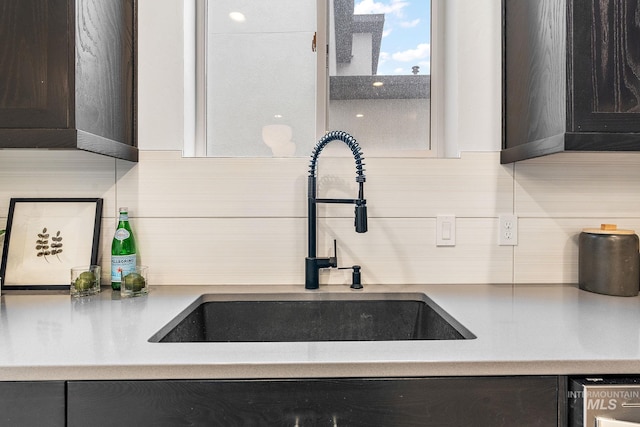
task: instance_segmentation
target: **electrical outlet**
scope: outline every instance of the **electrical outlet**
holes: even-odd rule
[[[518,219],[516,215],[510,214],[503,214],[499,216],[499,232],[498,241],[499,245],[504,246],[514,246],[518,244]]]

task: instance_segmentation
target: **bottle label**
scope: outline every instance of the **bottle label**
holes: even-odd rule
[[[134,271],[136,266],[136,254],[129,255],[112,255],[111,262],[111,281],[113,282],[120,283],[122,276]]]
[[[115,233],[115,239],[122,241],[130,237],[130,232],[124,228],[118,228]]]

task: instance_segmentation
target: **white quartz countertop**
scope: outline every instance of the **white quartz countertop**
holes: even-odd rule
[[[2,294],[0,308],[0,380],[149,379],[369,377],[488,375],[589,374],[640,373],[640,297],[612,297],[585,292],[572,285],[424,285],[396,286],[367,284],[363,291],[352,291],[346,286],[323,286],[317,291],[306,291],[301,286],[160,286],[152,288],[149,296],[122,300],[109,289],[94,297],[73,299],[66,295]],[[209,293],[268,293],[338,292],[351,294],[397,292],[424,293],[478,337],[470,340],[430,341],[256,343],[151,343],[148,339],[201,295]]]

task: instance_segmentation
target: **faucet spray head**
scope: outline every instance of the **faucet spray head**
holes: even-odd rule
[[[364,197],[364,185],[365,177],[360,175],[355,178],[359,183],[359,188],[358,199],[356,200],[355,215],[355,229],[357,233],[363,233],[367,232],[368,228],[367,223],[367,213],[366,200]]]
[[[358,233],[363,233],[367,232],[368,228],[367,219],[367,209],[366,205],[363,200],[362,203],[357,203],[355,209],[355,231]]]

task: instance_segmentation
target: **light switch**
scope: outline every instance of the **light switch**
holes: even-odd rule
[[[452,225],[450,221],[443,221],[442,224],[442,240],[451,240],[451,229]]]
[[[455,223],[456,219],[454,215],[438,215],[436,218],[436,246],[455,246],[456,230],[456,225]]]

